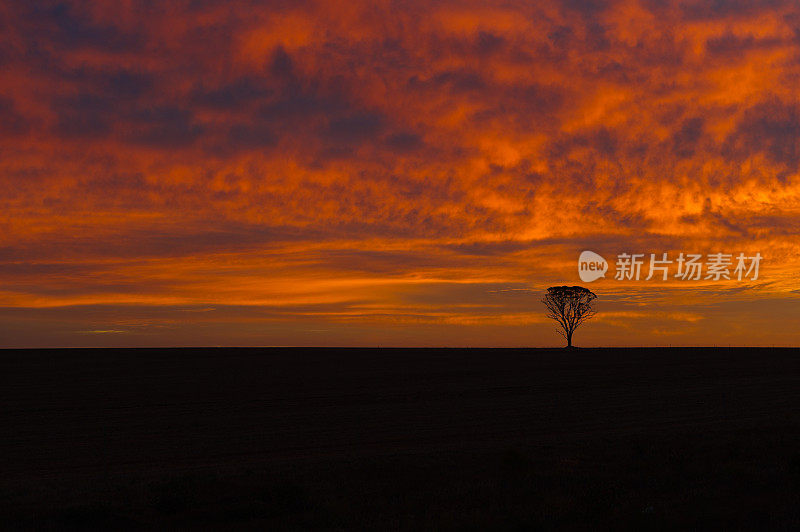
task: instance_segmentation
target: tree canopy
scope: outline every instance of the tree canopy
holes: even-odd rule
[[[595,315],[592,303],[597,297],[592,291],[580,286],[557,286],[548,288],[547,292],[542,300],[547,309],[547,316],[558,322],[557,332],[567,340],[567,347],[572,347],[572,339],[575,329],[582,323]]]

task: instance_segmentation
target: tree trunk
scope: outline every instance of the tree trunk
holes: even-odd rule
[[[572,347],[572,331],[568,331],[567,334],[568,347]]]

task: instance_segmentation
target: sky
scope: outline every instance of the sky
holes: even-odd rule
[[[256,345],[365,346],[555,346],[563,344],[540,301],[547,286],[582,284],[597,293],[597,315],[575,332],[576,345],[800,345],[800,8],[794,0],[495,1],[162,1],[0,2],[0,347]],[[676,257],[681,253],[762,255],[758,279],[726,279],[614,279],[615,262],[621,253]],[[578,257],[585,249],[598,253],[610,263],[607,277],[586,284],[578,277]]]

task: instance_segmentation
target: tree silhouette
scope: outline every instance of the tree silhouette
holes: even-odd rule
[[[592,307],[592,303],[597,297],[594,293],[584,287],[576,286],[559,286],[548,288],[546,294],[542,300],[548,311],[547,316],[557,321],[560,326],[557,330],[567,341],[567,347],[572,347],[572,337],[575,330],[580,324],[594,316],[595,312]]]

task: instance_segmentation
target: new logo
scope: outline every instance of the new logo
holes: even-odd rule
[[[605,276],[608,269],[608,263],[603,257],[594,252],[586,250],[581,253],[578,262],[578,270],[580,278],[584,282],[591,282]]]

